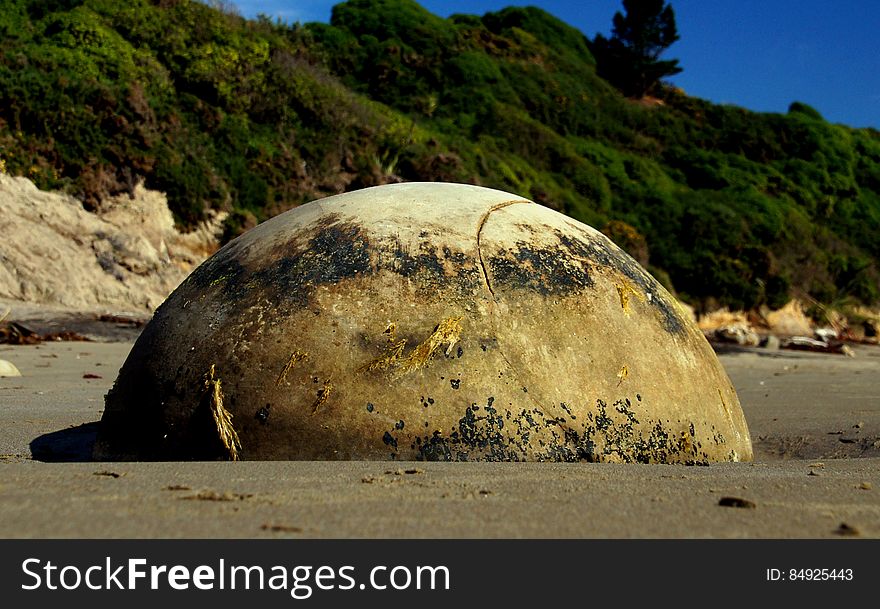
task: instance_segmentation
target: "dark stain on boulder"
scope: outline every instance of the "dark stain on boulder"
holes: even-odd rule
[[[267,256],[271,261],[255,272],[245,267],[239,260],[244,257],[240,245],[233,241],[196,270],[187,281],[195,284],[199,291],[217,286],[222,290],[222,299],[228,303],[249,300],[249,295],[270,292],[297,306],[305,306],[315,289],[321,285],[338,283],[344,280],[372,274],[370,244],[362,227],[355,223],[341,221],[338,215],[329,214],[310,226],[307,240],[294,240],[276,245]]]
[[[474,260],[462,252],[453,252],[446,246],[441,251],[429,242],[421,243],[417,252],[408,252],[396,238],[372,243],[365,230],[356,222],[344,221],[337,214],[329,214],[307,228],[308,238],[294,240],[276,245],[268,257],[275,261],[254,272],[242,265],[242,247],[233,241],[196,270],[188,280],[199,291],[219,286],[223,299],[229,302],[244,301],[250,293],[273,292],[279,299],[300,307],[306,306],[315,289],[322,285],[334,285],[344,281],[372,275],[381,270],[389,271],[414,282],[420,292],[432,292],[451,288],[465,298],[481,285],[481,275]]]
[[[422,242],[416,252],[407,251],[398,240],[378,244],[380,248],[379,258],[381,266],[415,283],[420,293],[432,293],[438,290],[451,289],[462,297],[467,297],[481,285],[481,275],[474,261],[462,252],[453,252],[449,247],[443,247],[441,251],[429,242]]]
[[[265,425],[268,421],[270,413],[271,405],[267,404],[257,411],[255,415],[255,419],[259,421],[260,423]]]
[[[256,283],[261,289],[270,286],[281,296],[301,306],[306,305],[310,296],[319,285],[334,285],[344,280],[366,276],[375,272],[371,263],[370,245],[362,228],[358,224],[341,222],[331,223],[332,216],[315,226],[316,232],[302,250],[280,258],[276,264],[270,265],[255,274]]]
[[[556,236],[559,240],[561,248],[574,257],[586,258],[596,265],[613,269],[631,281],[645,295],[650,294],[649,305],[655,309],[665,330],[670,333],[684,333],[685,325],[671,302],[662,295],[660,284],[652,277],[631,257],[613,246],[607,237],[600,235],[583,240],[556,231]]]
[[[427,242],[420,244],[418,253],[411,253],[404,249],[401,243],[395,239],[390,250],[392,256],[390,269],[405,278],[422,278],[431,283],[435,283],[439,280],[445,281],[446,277],[445,269],[437,253],[437,248]]]
[[[518,241],[515,248],[500,250],[488,259],[493,288],[520,289],[536,292],[545,297],[561,297],[579,294],[595,286],[591,273],[611,268],[634,284],[657,314],[664,329],[672,334],[684,332],[685,325],[671,302],[662,295],[660,284],[653,278],[632,258],[612,246],[610,241],[604,236],[584,235],[583,240],[548,227],[542,234],[550,234],[556,239],[554,243],[538,245],[524,241]]]
[[[440,431],[415,439],[419,449],[418,460],[464,461],[469,460],[498,461],[529,461],[530,445],[537,444],[543,449],[531,458],[539,461],[657,463],[679,462],[688,465],[707,465],[708,457],[695,440],[695,431],[692,426],[676,433],[658,421],[649,421],[647,427],[651,431],[646,435],[636,427],[641,424],[633,412],[629,398],[618,399],[610,408],[606,402],[597,399],[595,410],[579,423],[575,422],[568,406],[563,404],[561,409],[570,416],[548,416],[538,408],[499,412],[493,405],[492,397],[484,408],[473,404],[466,408],[456,427],[445,437]]]
[[[566,296],[582,292],[593,285],[593,281],[583,263],[567,259],[561,255],[557,246],[538,246],[522,241],[518,241],[514,250],[501,249],[498,254],[489,258],[489,265],[493,290],[497,286],[509,289],[524,289],[536,292],[544,296]]]
[[[396,450],[398,446],[397,438],[393,437],[390,432],[386,431],[383,436],[382,440],[384,444],[390,446]]]

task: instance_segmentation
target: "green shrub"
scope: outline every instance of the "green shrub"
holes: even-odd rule
[[[9,174],[30,176],[41,188],[66,188],[89,205],[108,194],[129,192],[138,181],[166,192],[178,223],[191,227],[211,208],[228,210],[227,239],[282,210],[325,195],[396,179],[470,182],[513,192],[607,230],[668,286],[697,306],[778,306],[797,293],[823,301],[843,299],[875,304],[880,298],[880,132],[828,124],[815,109],[795,101],[786,114],[758,113],[691,97],[667,86],[656,92],[662,103],[650,105],[627,100],[598,75],[584,35],[537,8],[510,8],[480,16],[435,17],[412,0],[351,0],[335,6],[330,24],[291,25],[266,19],[249,21],[194,0],[51,0],[14,0],[0,13],[0,158]]]

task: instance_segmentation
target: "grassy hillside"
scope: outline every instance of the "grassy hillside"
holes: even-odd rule
[[[787,114],[760,114],[707,102],[670,89],[658,100],[627,100],[597,75],[587,38],[539,9],[508,9],[482,16],[435,17],[411,0],[351,0],[334,8],[331,24],[288,25],[267,20],[248,21],[190,0],[11,0],[0,2],[0,155],[8,172],[31,177],[43,188],[65,188],[81,197],[87,206],[105,194],[129,191],[138,180],[165,191],[180,223],[193,224],[211,207],[231,210],[230,236],[280,211],[320,196],[401,179],[471,182],[519,193],[603,229],[687,300],[699,306],[778,306],[792,295],[808,295],[824,303],[880,301],[880,132],[828,124],[813,108],[794,102]]]

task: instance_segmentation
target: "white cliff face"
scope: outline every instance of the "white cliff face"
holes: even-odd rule
[[[0,174],[0,217],[2,221],[2,237],[0,241],[0,298],[42,304],[84,309],[109,308],[151,313],[186,276],[199,263],[216,248],[218,230],[223,218],[217,214],[210,223],[187,235],[177,231],[164,194],[137,187],[133,197],[123,195],[105,201],[96,213],[84,210],[78,201],[66,194],[40,191],[29,179]]]

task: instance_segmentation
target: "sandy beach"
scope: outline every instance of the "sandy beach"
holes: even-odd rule
[[[0,379],[0,538],[247,538],[270,537],[339,538],[880,538],[880,403],[876,384],[880,376],[880,347],[856,346],[856,357],[746,348],[729,348],[719,355],[740,396],[755,447],[755,462],[695,467],[656,465],[509,463],[288,462],[187,463],[97,463],[88,461],[106,394],[130,348],[136,331],[113,325],[100,333],[124,342],[59,342],[30,346],[0,345],[0,358],[13,361],[23,376]]]

